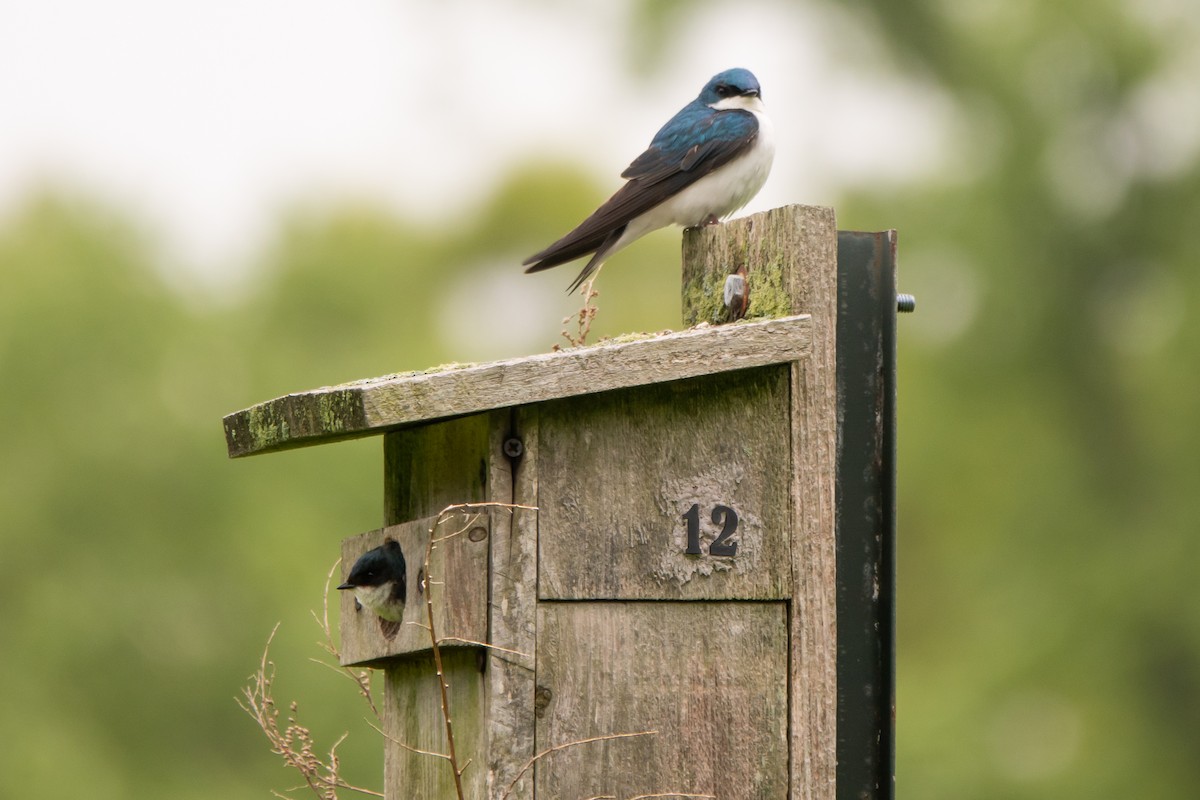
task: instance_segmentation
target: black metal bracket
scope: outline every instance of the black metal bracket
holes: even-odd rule
[[[916,300],[896,293],[896,231],[871,233],[838,231],[838,259],[837,381],[838,385],[837,560],[838,697],[837,704],[837,799],[842,800],[892,800],[895,786],[895,627],[896,311],[912,311]]]

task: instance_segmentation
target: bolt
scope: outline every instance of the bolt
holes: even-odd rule
[[[911,313],[915,311],[916,307],[916,298],[912,294],[897,294],[897,311],[901,313]]]
[[[731,320],[741,319],[745,315],[748,305],[749,295],[744,267],[736,272],[727,276],[723,288],[723,303],[728,312]]]
[[[745,280],[741,275],[731,274],[726,277],[723,289],[723,302],[726,307],[732,310],[736,300],[739,304],[745,294]]]
[[[505,455],[512,459],[516,459],[522,457],[524,450],[523,443],[518,437],[509,437],[503,444],[503,451]]]

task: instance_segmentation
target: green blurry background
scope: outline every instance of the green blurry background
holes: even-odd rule
[[[933,175],[846,182],[815,198],[801,185],[773,188],[790,202],[834,204],[842,229],[900,229],[901,289],[918,295],[918,314],[900,319],[898,794],[901,798],[1187,797],[1200,783],[1200,607],[1193,593],[1200,538],[1200,330],[1200,7],[1190,0],[909,0],[848,0],[836,12],[858,32],[844,45],[845,68],[939,91],[951,102],[953,153]],[[494,351],[497,330],[521,324],[495,278],[574,224],[616,186],[585,165],[562,159],[549,166],[513,162],[439,221],[410,219],[368,201],[309,205],[300,197],[232,291],[215,292],[178,275],[151,224],[63,178],[26,194],[0,220],[0,513],[0,797],[260,798],[295,784],[233,701],[277,622],[278,699],[299,698],[302,716],[325,746],[347,729],[346,777],[378,788],[382,748],[351,685],[311,661],[319,634],[310,617],[341,538],[381,524],[381,444],[375,439],[229,462],[219,422],[223,414],[290,391],[453,361],[523,354]],[[678,232],[652,235],[610,263],[601,282],[599,334],[678,327]],[[673,31],[719,8],[710,2],[634,2],[615,48],[632,96],[671,60]],[[574,274],[567,267],[523,284],[548,296],[533,352],[552,346],[571,301],[558,295]],[[743,23],[794,5],[780,1],[745,5]],[[708,77],[706,73],[674,91],[682,103]],[[804,103],[765,88],[769,106]],[[884,108],[865,117],[886,130],[891,122]]]

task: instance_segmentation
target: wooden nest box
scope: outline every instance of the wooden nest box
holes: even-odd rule
[[[385,792],[391,800],[455,798],[454,777],[447,761],[415,750],[446,752],[446,731],[426,616],[432,608],[451,716],[464,797],[514,800],[652,796],[711,796],[722,799],[891,797],[892,789],[894,266],[894,234],[838,232],[830,209],[793,206],[684,234],[684,322],[697,328],[514,360],[374,379],[281,397],[226,417],[225,430],[232,457],[379,433],[384,443],[384,527],[343,541],[343,575],[361,554],[390,538],[401,544],[409,572],[404,625],[387,627],[343,592],[341,630],[343,662],[385,670]],[[742,275],[744,320],[728,324],[723,294],[728,274]],[[477,506],[435,521],[447,505],[487,503],[528,507]],[[444,539],[424,561],[430,535]]]

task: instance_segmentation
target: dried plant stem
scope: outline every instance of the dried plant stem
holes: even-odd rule
[[[424,567],[425,585],[421,588],[425,595],[425,629],[430,635],[430,648],[433,652],[433,667],[438,676],[438,689],[442,697],[442,717],[446,731],[446,748],[445,757],[450,763],[450,769],[454,774],[454,788],[459,800],[466,800],[462,787],[462,775],[468,764],[458,765],[458,754],[455,749],[454,732],[454,720],[450,713],[450,685],[446,683],[445,672],[442,662],[442,643],[451,638],[439,638],[436,626],[433,621],[433,592],[430,588],[443,583],[439,581],[434,581],[430,571],[430,562],[433,557],[433,549],[465,533],[472,528],[480,513],[486,509],[525,509],[532,512],[535,507],[503,503],[456,503],[447,506],[439,514],[430,531],[430,540],[425,547],[425,562]],[[437,535],[438,529],[458,512],[467,519],[458,529],[442,536]]]
[[[528,760],[514,778],[501,796],[500,800],[507,800],[513,790],[523,775],[531,769],[538,760],[553,753],[580,745],[609,740],[654,735],[658,732],[654,730],[628,733],[608,734],[569,742],[551,747],[538,753]]]
[[[436,547],[461,535],[470,529],[483,509],[494,507],[498,508],[534,510],[533,507],[494,502],[480,503],[453,504],[446,507],[440,512],[431,529],[423,565],[426,586],[422,587],[425,598],[427,622],[425,626],[429,634],[434,663],[439,686],[443,718],[447,741],[447,751],[445,756],[450,763],[458,800],[465,800],[462,782],[462,775],[469,763],[459,766],[455,743],[449,695],[449,686],[445,678],[440,644],[445,640],[439,638],[435,625],[433,599],[430,587],[441,583],[432,579],[430,566],[433,551]],[[466,516],[466,523],[453,532],[442,536],[435,535],[442,524],[459,512]]]
[[[590,328],[599,308],[591,302],[600,294],[592,287],[599,274],[599,268],[581,285],[581,293],[584,298],[583,304],[576,314],[562,319],[562,325],[567,326],[574,317],[577,332],[573,335],[565,326],[560,335],[566,339],[571,347],[585,346]],[[558,350],[559,346],[555,345],[553,349]]]
[[[451,766],[458,800],[465,800],[462,785],[461,770],[458,766],[448,692],[449,688],[444,675],[442,659],[434,622],[434,615],[431,591],[426,588],[425,593],[426,601],[427,621],[436,672],[439,684],[443,717],[447,739],[447,757]],[[426,549],[424,564],[424,574],[428,577],[430,560],[434,544],[434,539],[431,532],[430,541]],[[435,531],[442,518],[440,514],[434,526]]]
[[[715,800],[716,795],[704,794],[690,794],[671,792],[663,793],[643,794],[627,798],[627,800],[648,800],[652,798],[678,798],[704,800]],[[584,800],[620,800],[615,795],[600,795],[587,798]]]
[[[530,654],[520,651],[465,638],[452,636],[444,636],[439,640],[444,643],[452,642],[485,648],[494,651],[529,658],[533,657]],[[424,628],[427,626],[419,626]]]
[[[450,687],[446,682],[446,677],[442,667],[442,649],[438,644],[438,633],[433,624],[433,592],[430,587],[430,561],[433,556],[433,549],[437,541],[436,531],[448,512],[449,507],[437,516],[430,531],[430,540],[425,547],[425,564],[421,572],[425,577],[425,586],[420,588],[425,597],[425,616],[427,629],[430,634],[430,645],[433,652],[433,667],[438,675],[438,687],[442,695],[442,717],[446,730],[446,758],[450,763],[450,769],[454,774],[454,787],[458,800],[467,800],[462,791],[462,771],[458,766],[458,755],[455,751],[454,740],[454,724],[450,716]]]
[[[448,754],[442,753],[435,751],[424,750],[410,745],[386,733],[383,729],[372,723],[368,719],[367,724],[387,740],[408,751],[421,755],[426,755],[446,760],[450,760]]]
[[[337,789],[344,789],[376,797],[384,797],[381,793],[350,784],[339,777],[340,762],[336,751],[346,734],[339,738],[330,749],[326,761],[315,754],[315,745],[310,730],[299,724],[297,717],[298,705],[292,701],[286,728],[280,729],[278,717],[280,713],[273,696],[274,664],[269,659],[269,649],[278,629],[278,623],[269,636],[257,670],[251,677],[251,684],[243,688],[243,697],[238,699],[239,706],[256,721],[270,742],[272,751],[283,758],[284,762],[298,771],[311,791],[323,800],[337,800]]]
[[[337,749],[347,734],[343,734],[329,749],[327,759],[317,756],[311,732],[297,721],[297,703],[291,703],[286,727],[281,730],[272,689],[275,667],[269,659],[269,649],[278,630],[277,624],[269,636],[256,671],[237,702],[259,725],[270,742],[272,751],[303,776],[306,787],[322,800],[338,800],[337,790],[343,789],[375,797],[384,797],[382,793],[350,784],[341,778]],[[450,687],[445,676],[440,645],[448,642],[457,642],[524,657],[528,654],[482,642],[450,636],[439,636],[435,624],[432,587],[444,584],[431,578],[430,566],[434,549],[470,531],[484,510],[494,508],[537,510],[534,506],[487,502],[448,505],[437,517],[430,531],[423,564],[426,624],[412,623],[428,631],[439,688],[447,745],[446,753],[420,749],[398,740],[368,720],[368,724],[390,742],[410,752],[447,760],[452,770],[457,800],[466,800],[461,776],[471,764],[470,758],[460,766],[456,750],[449,694]],[[525,763],[499,799],[508,800],[518,783],[541,758],[575,746],[617,739],[654,735],[657,731],[647,731],[602,735],[556,745],[536,754]],[[325,635],[320,646],[340,663],[341,656],[333,640],[328,607],[329,586],[340,562],[340,558],[327,573],[322,616],[312,615]],[[355,682],[377,720],[381,718],[371,695],[370,670],[357,671],[315,659],[319,663],[344,674]],[[714,800],[715,795],[663,792],[638,795],[627,800],[652,800],[656,798],[683,798],[689,800]],[[465,523],[449,533],[438,536],[437,531],[456,514],[464,515]],[[614,795],[596,795],[587,800],[619,800]],[[272,792],[275,797],[291,800],[286,794]],[[585,290],[590,294],[590,280]]]
[[[354,670],[340,665],[342,655],[334,644],[329,617],[329,592],[333,576],[341,562],[339,557],[331,567],[326,577],[323,596],[323,613],[319,619],[313,611],[313,616],[324,635],[324,641],[317,644],[336,660],[337,665],[332,665],[318,659],[310,659],[346,676],[358,686],[359,693],[367,703],[376,719],[381,718],[373,699],[370,683],[371,675],[369,670]]]

